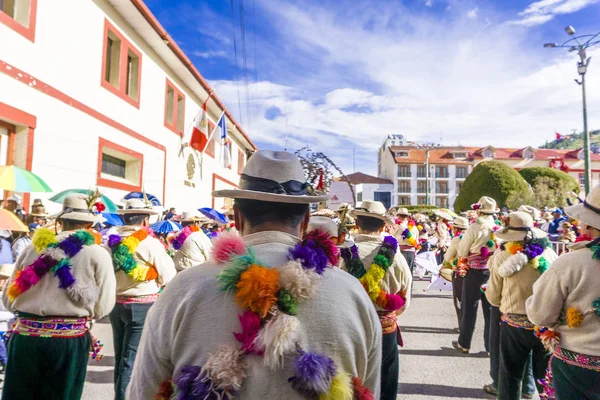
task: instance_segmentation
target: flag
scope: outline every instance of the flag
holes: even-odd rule
[[[204,104],[195,118],[190,143],[190,147],[202,153],[205,149],[208,142],[209,137],[208,126],[208,117],[206,111]]]
[[[223,163],[224,167],[229,168],[231,164],[230,142],[227,136],[227,129],[226,125],[225,112],[223,112],[215,128],[218,132],[220,136],[221,142],[221,147],[222,149],[220,158]],[[214,137],[215,132],[213,132]]]
[[[571,135],[563,135],[559,133],[556,132],[555,134],[556,136],[556,140],[560,141],[561,140],[571,140]]]

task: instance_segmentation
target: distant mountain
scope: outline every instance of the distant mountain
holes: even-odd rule
[[[540,146],[540,148],[547,149],[577,149],[583,147],[583,133],[574,133],[570,135],[570,140],[562,139],[558,140],[548,141],[543,145]],[[600,130],[593,130],[595,131],[590,131],[591,147],[600,148]]]

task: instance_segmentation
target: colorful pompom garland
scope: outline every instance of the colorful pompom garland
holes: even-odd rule
[[[22,270],[16,272],[15,277],[8,290],[7,294],[10,300],[14,301],[17,297],[37,284],[48,272],[52,272],[59,280],[59,288],[65,289],[72,300],[79,302],[86,302],[97,297],[97,290],[82,283],[76,281],[71,272],[72,265],[70,259],[75,256],[86,246],[100,243],[99,236],[86,230],[79,230],[70,235],[59,242],[55,234],[47,229],[39,228],[35,233],[32,239],[33,246],[40,255],[33,263]]]
[[[296,302],[314,295],[319,278],[329,266],[337,262],[337,249],[324,233],[315,231],[310,233],[303,241],[290,250],[289,262],[277,270],[256,261],[251,248],[246,249],[240,237],[236,242],[232,237],[215,245],[212,258],[230,264],[216,277],[221,291],[233,291],[236,302],[247,311],[240,315],[241,333],[232,333],[241,346],[240,350],[224,345],[211,355],[203,366],[184,366],[173,380],[161,383],[156,399],[231,399],[241,388],[247,374],[246,355],[262,355],[264,365],[272,370],[281,367],[285,356],[296,354],[294,361],[295,375],[288,379],[290,384],[299,393],[327,400],[374,400],[371,392],[363,386],[361,381],[341,371],[332,359],[322,354],[305,352],[298,343],[300,322],[294,315]],[[230,259],[224,259],[224,254],[230,254]]]
[[[183,245],[189,236],[193,233],[199,231],[199,228],[196,226],[186,226],[186,227],[182,229],[183,230],[170,240],[170,242],[172,246],[175,250],[180,250]]]
[[[541,239],[536,239],[528,243],[522,242],[510,242],[503,244],[503,249],[510,253],[512,256],[521,253],[527,258],[527,263],[532,267],[542,273],[548,269],[550,265],[546,259],[542,255],[546,248],[551,247],[551,242],[546,238]]]
[[[137,281],[150,281],[158,278],[158,272],[154,266],[144,266],[137,262],[134,257],[135,252],[140,243],[149,236],[150,231],[145,229],[140,229],[129,236],[123,237],[119,235],[110,235],[108,239],[108,245],[112,252],[113,265],[115,272],[121,270],[128,276]]]
[[[408,226],[402,233],[402,238],[407,241],[412,246],[418,249],[422,248],[421,247],[418,242],[417,240],[418,238],[413,237],[413,236],[411,232],[412,228],[416,227],[415,223],[412,219],[408,222]]]
[[[402,296],[385,292],[379,285],[385,276],[389,268],[393,263],[398,248],[398,244],[395,238],[391,236],[386,236],[368,271],[364,267],[364,265],[358,254],[358,250],[355,245],[348,251],[342,251],[342,257],[346,265],[347,271],[361,282],[373,302],[381,308],[390,311],[395,311],[403,307],[406,301]]]

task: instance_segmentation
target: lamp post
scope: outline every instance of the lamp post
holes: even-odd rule
[[[429,169],[429,165],[430,149],[435,146],[428,144],[421,144],[413,142],[408,142],[414,147],[425,151],[425,160],[426,172],[425,176],[426,180],[426,189],[425,193],[426,201],[426,205],[429,205],[429,200],[430,190],[429,183],[430,185],[429,179],[430,173]]]
[[[581,86],[582,90],[583,120],[584,162],[585,166],[584,177],[585,194],[589,194],[591,187],[591,167],[590,144],[590,137],[588,129],[587,116],[586,94],[585,77],[591,58],[586,56],[586,50],[600,42],[597,38],[600,34],[600,32],[593,35],[588,35],[574,36],[576,32],[572,26],[569,26],[564,29],[571,38],[560,45],[556,43],[548,43],[544,44],[544,48],[567,48],[569,52],[578,51],[580,59],[577,63],[578,73],[581,77],[581,80],[574,79],[576,83]]]

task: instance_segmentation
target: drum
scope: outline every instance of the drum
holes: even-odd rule
[[[449,282],[452,282],[453,271],[452,268],[448,267],[445,267],[440,270],[440,276],[445,280]]]

